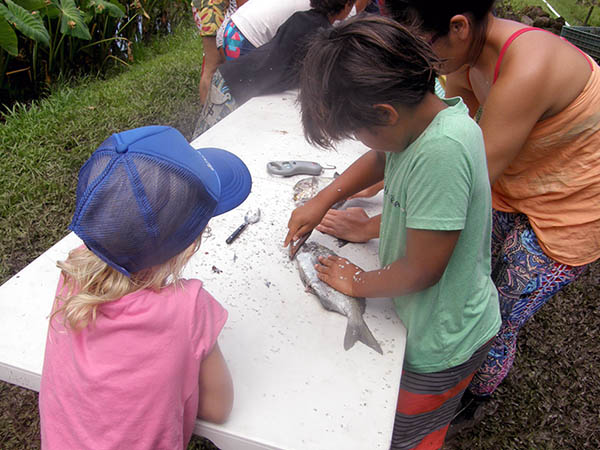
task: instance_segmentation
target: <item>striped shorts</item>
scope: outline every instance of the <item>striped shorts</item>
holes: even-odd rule
[[[430,373],[417,373],[403,370],[391,446],[391,450],[426,449],[438,449],[442,448],[449,425],[460,403],[460,399],[475,373],[485,358],[492,344],[491,340],[482,346],[463,364],[440,372]]]

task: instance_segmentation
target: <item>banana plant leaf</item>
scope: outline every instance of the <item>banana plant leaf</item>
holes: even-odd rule
[[[13,56],[18,56],[18,39],[16,34],[14,30],[10,24],[4,18],[0,18],[0,47],[8,53]]]
[[[6,5],[0,3],[0,17],[2,17],[11,24],[18,30],[26,36],[31,39],[46,46],[49,46],[50,37],[41,17],[40,14],[34,14],[10,0],[5,0]]]

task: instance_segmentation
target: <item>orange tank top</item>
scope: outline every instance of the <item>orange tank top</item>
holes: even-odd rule
[[[521,151],[492,187],[493,208],[507,212],[521,212],[527,216],[544,252],[558,262],[574,266],[584,265],[600,258],[600,67],[592,62],[592,73],[584,89],[568,107],[554,116],[536,123]]]

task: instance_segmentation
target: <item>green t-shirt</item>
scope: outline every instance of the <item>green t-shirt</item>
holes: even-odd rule
[[[449,106],[438,114],[421,135],[403,151],[396,153],[387,153],[384,182],[384,204],[381,224],[379,252],[382,267],[404,256],[406,248],[406,229],[439,230],[461,230],[460,236],[443,276],[438,283],[422,291],[394,298],[398,315],[408,330],[404,364],[405,369],[420,373],[436,372],[459,365],[468,360],[473,353],[497,333],[501,321],[497,293],[491,278],[491,197],[482,132],[469,115],[466,107],[459,97],[443,101]]]

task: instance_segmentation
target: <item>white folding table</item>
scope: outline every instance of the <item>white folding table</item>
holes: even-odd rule
[[[225,424],[217,425],[198,420],[194,432],[208,438],[225,450],[284,449],[389,449],[405,346],[405,329],[397,317],[390,299],[368,299],[365,320],[383,349],[383,356],[359,342],[347,352],[342,348],[347,318],[322,308],[316,297],[304,291],[295,265],[282,245],[287,229],[286,225],[294,205],[292,198],[294,184],[305,176],[283,178],[271,176],[266,170],[267,162],[275,160],[313,160],[324,166],[333,165],[341,172],[367,149],[353,141],[343,141],[334,152],[310,146],[304,139],[294,91],[252,99],[192,143],[193,147],[220,147],[235,153],[245,161],[253,177],[252,193],[241,207],[211,220],[209,233],[186,269],[185,275],[203,280],[206,288],[228,309],[229,319],[219,339],[220,345],[231,370],[235,388],[234,412]],[[48,318],[59,273],[55,263],[80,243],[76,235],[71,233],[0,287],[0,379],[38,391]],[[335,239],[315,231],[310,237],[366,269],[378,268],[377,239],[365,244],[349,244],[339,249]],[[242,223],[246,210],[261,208],[261,221],[251,225],[229,246],[224,240]],[[381,210],[381,200],[379,196],[372,199],[353,200],[354,205],[363,207],[373,215]]]

